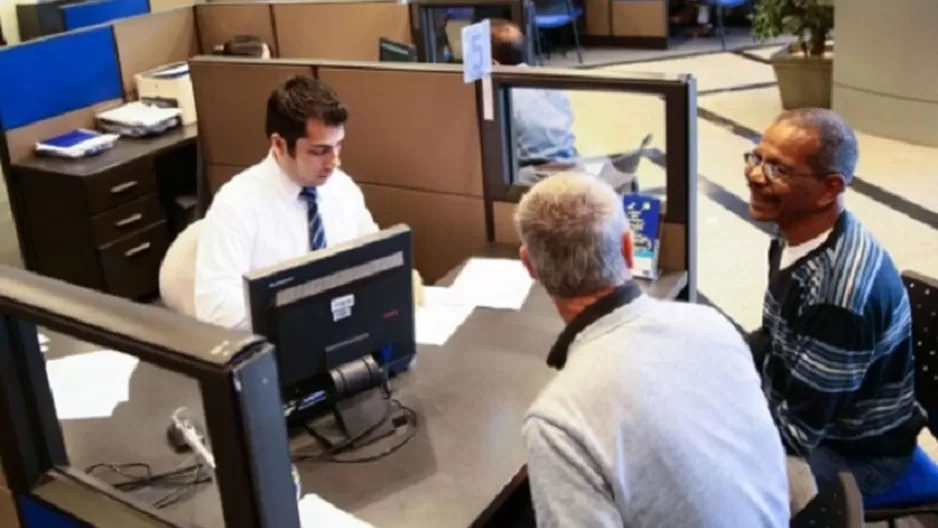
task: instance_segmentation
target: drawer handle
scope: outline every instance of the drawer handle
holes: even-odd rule
[[[119,194],[129,190],[133,188],[138,185],[138,181],[129,181],[124,183],[111,187],[110,191],[114,194]]]
[[[115,222],[115,227],[125,227],[129,225],[133,224],[141,220],[144,216],[140,213],[137,213],[122,219]]]
[[[151,243],[145,242],[128,250],[124,253],[125,257],[129,258],[139,254],[146,251],[151,247]]]

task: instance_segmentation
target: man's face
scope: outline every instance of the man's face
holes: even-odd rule
[[[272,140],[274,148],[277,152],[283,169],[294,182],[304,187],[314,187],[324,184],[340,164],[340,153],[345,134],[344,126],[328,126],[316,119],[307,120],[306,136],[297,140],[292,156],[287,152],[286,142],[276,134]]]
[[[842,188],[843,180],[838,176],[818,172],[809,161],[818,144],[816,133],[786,122],[778,122],[768,128],[753,153],[753,163],[747,163],[745,172],[750,191],[749,212],[756,221],[771,222],[783,225],[815,212],[821,211],[832,204]]]

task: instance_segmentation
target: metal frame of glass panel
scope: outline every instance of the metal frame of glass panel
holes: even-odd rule
[[[291,473],[287,434],[280,403],[273,347],[258,337],[204,324],[160,308],[141,305],[16,269],[0,267],[0,432],[0,454],[8,488],[15,497],[28,496],[81,521],[96,526],[146,527],[175,525],[157,511],[70,466],[37,338],[37,326],[132,355],[147,363],[196,379],[202,395],[207,430],[217,463],[215,477],[221,500],[225,525],[229,528],[290,528],[299,526],[296,494]]]
[[[483,82],[476,83],[481,138],[482,142],[485,209],[488,241],[495,241],[493,202],[517,202],[528,188],[512,184],[510,177],[514,173],[510,127],[510,101],[508,95],[510,88],[519,87],[553,90],[594,91],[657,95],[663,99],[665,108],[666,188],[667,204],[664,220],[686,225],[686,239],[687,285],[679,299],[696,302],[697,284],[696,247],[697,231],[697,91],[695,78],[690,75],[677,75],[603,72],[599,71],[538,68],[504,67],[495,66],[491,78],[493,120],[484,118]]]

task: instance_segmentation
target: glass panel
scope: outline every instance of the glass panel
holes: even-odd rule
[[[176,453],[168,440],[167,431],[174,418],[191,419],[204,435],[206,427],[200,390],[194,379],[139,361],[136,357],[40,328],[39,339],[68,455],[73,469],[83,471],[161,510],[173,521],[198,526],[217,526],[222,523],[220,500],[211,469],[192,452]],[[150,483],[146,477],[160,477]],[[210,438],[204,441],[210,450]]]
[[[663,146],[665,142],[665,105],[663,96],[616,92],[585,90],[569,91],[553,89],[512,87],[508,89],[508,128],[512,140],[509,155],[512,169],[510,184],[529,186],[555,172],[566,170],[584,171],[606,180],[622,193],[637,191],[664,197],[666,180],[663,162]]]

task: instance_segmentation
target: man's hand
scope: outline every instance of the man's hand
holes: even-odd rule
[[[424,302],[423,287],[423,282],[421,276],[417,270],[413,268],[412,272],[413,276],[413,296],[415,308],[416,307],[422,306]]]

